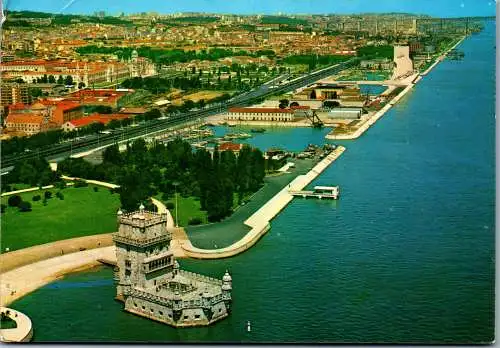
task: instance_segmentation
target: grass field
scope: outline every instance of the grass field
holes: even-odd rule
[[[178,216],[179,220],[178,224],[183,227],[188,226],[189,219],[196,217],[200,218],[203,224],[207,224],[207,215],[206,211],[201,211],[200,202],[194,197],[183,197],[180,195],[178,195]],[[162,200],[161,195],[156,197],[165,204],[169,203],[173,203],[175,206],[175,196],[174,196],[167,200]],[[170,211],[175,222],[175,208]]]
[[[198,102],[202,99],[203,99],[207,102],[226,93],[226,92],[209,90],[205,91],[201,91],[194,93],[186,95],[181,98],[173,100],[172,103],[175,105],[180,105],[187,100],[191,100],[194,102]]]
[[[208,224],[207,216],[207,212],[201,210],[200,202],[198,198],[192,197],[182,197],[180,194],[178,197],[178,210],[179,226],[185,227],[188,226],[189,220],[196,217],[200,218],[202,222],[201,224]],[[166,201],[161,199],[161,195],[157,195],[156,198],[163,202],[164,204],[171,203],[175,204],[175,195]],[[233,202],[233,210],[236,210],[238,207],[238,197],[235,192]],[[175,208],[170,211],[175,222]],[[243,200],[248,200],[251,195],[248,195],[243,198]]]
[[[48,204],[44,206],[42,200],[34,202],[31,197],[38,194],[43,195],[42,191],[29,192],[21,195],[22,199],[32,204],[32,212],[19,212],[18,207],[7,207],[6,211],[1,218],[1,251],[8,247],[11,251],[59,240],[96,234],[112,232],[116,231],[116,212],[120,205],[118,194],[111,194],[108,189],[100,187],[95,193],[92,186],[80,188],[65,188],[62,192],[64,196],[64,200],[55,197],[56,189],[49,189],[54,196],[48,199]],[[7,204],[8,197],[2,197],[2,203]]]

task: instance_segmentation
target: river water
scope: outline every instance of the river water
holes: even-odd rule
[[[348,150],[312,184],[341,185],[342,198],[335,202],[296,199],[272,221],[272,229],[250,250],[234,258],[212,261],[181,261],[182,268],[221,278],[226,268],[233,274],[233,311],[230,317],[209,328],[176,329],[123,312],[121,303],[115,301],[111,269],[103,267],[87,272],[72,275],[42,288],[12,304],[32,318],[35,329],[34,341],[92,341],[273,342],[379,342],[434,343],[489,342],[494,338],[494,305],[495,109],[495,25],[490,21],[484,31],[465,40],[459,47],[465,54],[464,61],[443,61],[372,128],[358,140],[341,142]],[[277,145],[299,151],[308,143],[323,143],[324,132],[312,129],[274,129],[253,138],[250,142],[265,149]],[[252,325],[252,332],[245,331],[248,319]]]

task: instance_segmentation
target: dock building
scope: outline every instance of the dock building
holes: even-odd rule
[[[228,316],[231,308],[232,279],[227,270],[221,280],[208,277],[198,274],[181,270],[170,247],[171,239],[171,234],[167,229],[167,213],[160,214],[148,211],[141,205],[138,211],[124,214],[119,210],[118,215],[119,231],[112,236],[116,246],[117,266],[114,277],[117,285],[117,299],[123,301],[125,305],[125,311],[176,327],[204,326],[209,325]]]
[[[252,107],[236,107],[234,108],[229,108],[229,109],[224,118],[225,120],[232,121],[272,121],[289,122],[293,122],[295,118],[295,110],[291,108],[280,109],[280,108]]]

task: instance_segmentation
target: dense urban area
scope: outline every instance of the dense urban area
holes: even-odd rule
[[[339,186],[316,186],[311,192],[304,189],[346,149],[329,141],[357,139],[443,59],[462,60],[465,54],[457,47],[465,38],[484,29],[480,18],[442,18],[400,13],[351,15],[244,15],[197,13],[162,14],[151,12],[112,15],[100,10],[92,15],[55,14],[29,11],[7,11],[1,34],[0,73],[2,251],[6,256],[55,242],[58,248],[37,253],[38,261],[64,255],[66,246],[58,247],[66,240],[100,234],[97,244],[81,246],[75,251],[116,246],[117,258],[99,257],[102,262],[119,266],[117,298],[125,303],[125,310],[176,326],[208,325],[231,313],[231,277],[227,271],[222,281],[182,273],[173,257],[209,259],[233,256],[251,247],[270,227],[269,223],[294,197],[339,198]],[[306,127],[326,129],[324,145],[310,145],[299,151],[275,146],[263,149],[246,142],[276,127]],[[226,248],[202,249],[192,245],[184,228],[223,224],[232,218],[230,228],[243,224],[250,232]],[[146,282],[147,297],[129,295],[145,289],[124,286],[130,279],[130,261],[122,255],[131,251],[148,266],[140,272],[157,272],[165,267],[176,282]],[[188,303],[166,302],[158,318],[153,305],[146,314],[126,299],[149,299],[164,290],[168,300],[198,283],[213,289]],[[210,296],[210,312],[189,312],[186,308],[202,302]],[[30,264],[12,256],[1,272]],[[166,236],[157,235],[153,226],[168,225],[168,251],[163,251]],[[145,219],[147,240],[135,241],[133,225],[143,228]],[[23,295],[10,288],[2,291],[2,299],[14,300]],[[161,318],[166,307],[173,311],[173,317]],[[8,326],[9,316],[2,312],[2,323]],[[153,251],[148,242],[161,248]]]

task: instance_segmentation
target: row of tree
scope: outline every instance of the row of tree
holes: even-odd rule
[[[232,151],[219,152],[216,148],[213,154],[203,149],[193,152],[191,145],[181,139],[177,139],[165,145],[158,143],[147,146],[144,140],[139,139],[128,145],[122,154],[117,145],[111,146],[104,151],[102,164],[94,165],[82,159],[69,158],[59,164],[59,168],[62,172],[73,176],[107,181],[116,183],[121,186],[119,190],[122,209],[129,211],[135,210],[141,202],[146,202],[149,197],[161,193],[164,200],[171,198],[177,192],[183,196],[199,197],[202,210],[207,211],[209,221],[219,221],[231,213],[235,200],[240,202],[249,194],[256,191],[263,183],[265,172],[265,160],[260,150],[244,146],[237,157]]]
[[[308,66],[310,70],[312,70],[321,65],[331,65],[343,62],[351,58],[350,56],[342,55],[327,55],[305,54],[300,55],[291,55],[286,57],[282,59],[282,63],[294,65],[299,64]]]
[[[259,57],[263,55],[271,57],[275,55],[275,52],[271,50],[259,50],[253,53],[243,50],[236,51],[231,49],[219,48],[210,48],[206,50],[194,51],[185,51],[181,49],[167,49],[155,48],[147,46],[143,46],[136,49],[139,56],[148,58],[157,64],[161,64],[170,65],[177,62],[178,63],[189,62],[193,60],[203,60],[216,61],[222,58],[237,56],[250,56]],[[76,52],[80,54],[113,54],[117,55],[119,59],[127,60],[131,58],[134,48],[128,47],[109,47],[92,45],[89,45],[76,48]]]

